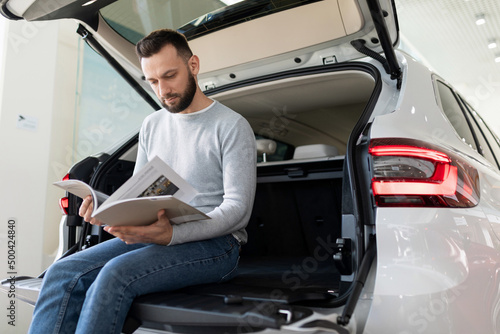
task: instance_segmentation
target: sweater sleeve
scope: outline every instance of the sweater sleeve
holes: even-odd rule
[[[190,222],[173,226],[173,235],[170,245],[212,238],[232,233],[242,243],[246,243],[246,233],[244,229],[250,217],[255,194],[256,182],[256,147],[254,134],[246,119],[240,118],[222,140],[221,145],[224,193],[222,204],[207,214],[212,219]]]
[[[142,128],[139,135],[139,137],[138,148],[136,161],[133,173],[134,174],[144,166],[147,162],[147,155],[144,148],[144,144],[142,136]]]
[[[142,168],[148,161],[145,144],[146,140],[145,136],[146,136],[149,118],[146,118],[143,122],[143,123],[140,129],[138,139],[138,149],[137,154],[136,161],[133,173],[134,174]]]

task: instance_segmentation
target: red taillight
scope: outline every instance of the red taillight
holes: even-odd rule
[[[64,197],[59,199],[59,205],[61,210],[63,214],[67,215],[68,213],[69,201],[68,197]],[[62,181],[65,181],[70,179],[70,176],[68,172],[62,179]]]
[[[406,139],[377,139],[371,141],[369,151],[372,158],[373,175],[372,182],[372,190],[377,206],[416,206],[439,207],[474,207],[479,201],[479,182],[477,170],[452,153],[446,153],[427,144],[417,141]]]
[[[69,201],[68,197],[64,197],[59,199],[59,205],[63,213],[63,214],[67,215],[68,213]]]

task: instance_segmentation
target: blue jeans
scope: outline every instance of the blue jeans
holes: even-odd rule
[[[232,234],[214,239],[171,246],[164,246],[152,244],[140,244],[128,245],[117,239],[112,239],[57,261],[48,270],[44,278],[39,298],[36,304],[29,333],[86,333],[120,333],[130,307],[135,297],[149,293],[179,289],[191,285],[220,282],[230,279],[235,275],[239,257],[239,244]]]

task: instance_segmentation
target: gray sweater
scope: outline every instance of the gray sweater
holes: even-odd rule
[[[162,159],[200,193],[189,204],[206,213],[211,219],[173,225],[173,235],[170,245],[212,238],[231,233],[243,244],[248,240],[245,228],[252,210],[256,184],[256,151],[254,134],[248,122],[240,115],[218,102],[214,102],[206,109],[191,114],[173,114],[163,109],[151,114],[144,120],[139,137],[139,146],[135,170],[137,171],[156,155]]]

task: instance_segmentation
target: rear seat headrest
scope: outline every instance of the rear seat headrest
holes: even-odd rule
[[[307,159],[325,157],[338,156],[338,149],[334,146],[323,144],[313,144],[311,145],[305,145],[296,147],[294,153],[293,159]]]
[[[266,154],[267,155],[271,155],[275,153],[277,147],[277,143],[275,141],[268,139],[256,139],[257,154],[260,155]]]

